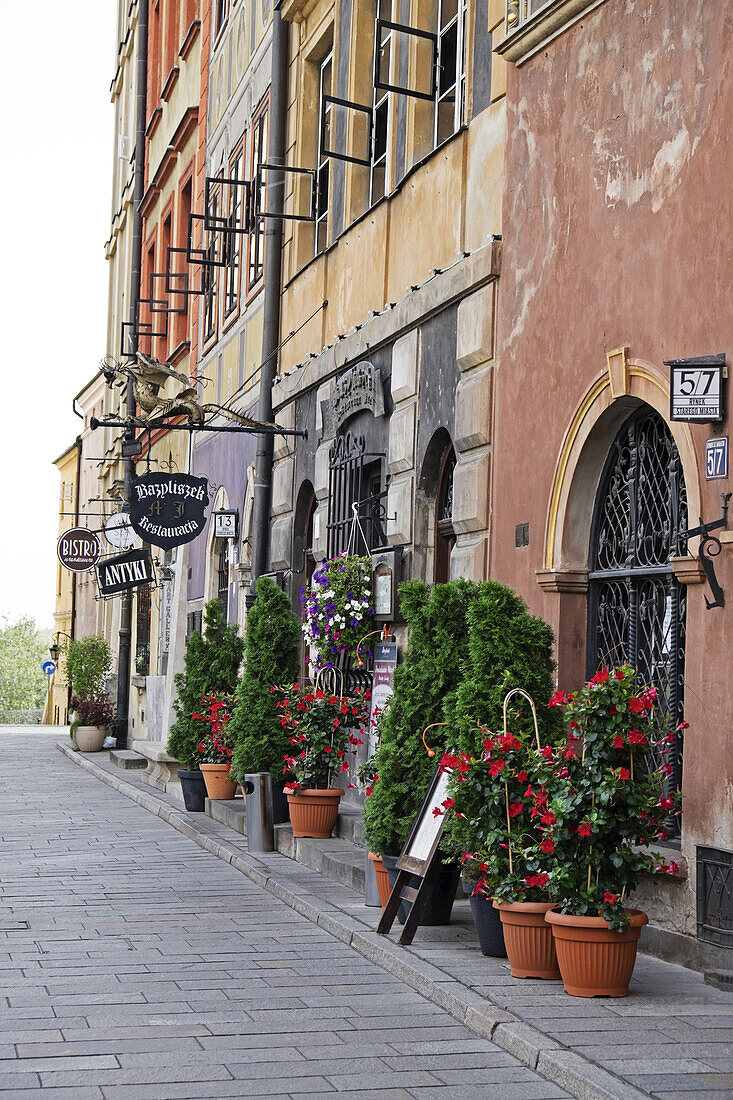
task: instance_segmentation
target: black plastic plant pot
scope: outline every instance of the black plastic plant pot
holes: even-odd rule
[[[503,958],[507,956],[499,910],[494,909],[492,900],[484,894],[478,896],[472,895],[469,899],[481,950],[484,956]]]
[[[273,823],[278,824],[287,823],[289,820],[289,810],[287,796],[284,791],[284,785],[288,780],[284,779],[279,782],[273,782],[272,789]]]
[[[177,774],[180,780],[185,809],[190,812],[204,812],[207,793],[203,774],[199,769],[191,770],[178,769]]]
[[[435,886],[427,902],[420,924],[424,926],[435,926],[449,924],[460,876],[460,869],[457,865],[445,864],[439,872]],[[383,855],[382,860],[388,872],[391,888],[395,885],[399,872],[396,867],[397,857]],[[410,903],[401,900],[397,915],[398,921],[404,925],[410,910]],[[410,876],[409,885],[417,889],[423,881],[417,876]]]

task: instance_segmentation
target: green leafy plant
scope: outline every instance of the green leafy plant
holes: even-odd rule
[[[310,587],[302,587],[300,596],[303,607],[303,631],[307,642],[315,648],[318,655],[317,664],[319,668],[333,668],[338,655],[345,653],[355,656],[358,643],[369,629],[368,622],[374,611],[371,605],[371,558],[351,555],[346,552],[333,559],[324,561],[314,573]]]
[[[229,693],[218,691],[205,696],[202,700],[202,713],[197,712],[192,715],[194,721],[202,723],[200,738],[197,746],[198,764],[225,764],[229,771],[235,742],[234,735],[230,728],[231,709],[235,698]]]
[[[43,707],[48,688],[48,678],[42,670],[42,665],[48,658],[48,647],[51,639],[48,631],[39,631],[33,619],[24,616],[12,623],[5,615],[0,620],[0,711],[25,711]],[[4,717],[3,721],[20,721],[20,716]]]
[[[552,748],[540,748],[532,735],[507,731],[495,736],[485,728],[478,731],[482,739],[480,753],[475,756],[466,753],[444,754],[440,768],[449,772],[448,795],[439,811],[447,816],[440,845],[463,863],[463,876],[477,883],[474,892],[505,902],[550,900],[558,853],[547,830],[557,821],[549,806],[548,786],[553,776]]]
[[[80,639],[69,639],[64,645],[66,683],[71,687],[76,698],[81,700],[103,691],[112,665],[110,647],[102,636],[87,636]]]
[[[227,626],[219,599],[214,599],[206,605],[204,613],[204,632],[193,632],[187,639],[183,673],[176,674],[175,681],[177,696],[174,706],[177,718],[171,729],[167,744],[167,752],[180,762],[183,768],[194,769],[198,763],[199,724],[192,716],[198,712],[205,696],[217,691],[232,692],[237,681],[244,645],[236,626]]]
[[[245,664],[242,679],[237,688],[230,729],[237,741],[232,764],[232,773],[241,781],[246,773],[270,771],[274,779],[282,781],[282,762],[289,743],[288,733],[281,725],[272,686],[292,683],[298,677],[300,632],[286,595],[271,578],[263,577],[256,582],[256,598],[248,616],[245,644]]]
[[[369,693],[359,692],[351,697],[329,694],[319,688],[301,692],[297,683],[289,689],[274,689],[281,722],[288,735],[290,750],[285,754],[283,772],[294,777],[284,786],[287,792],[297,794],[299,790],[328,789],[338,784],[339,778],[350,770],[349,757],[364,740],[354,732],[355,727],[364,735],[369,715]]]
[[[495,733],[503,728],[503,701],[509,691],[522,688],[535,700],[547,700],[552,692],[555,663],[553,656],[554,635],[550,626],[543,620],[529,614],[526,604],[512,589],[493,580],[479,584],[467,609],[468,655],[458,689],[446,701],[444,711],[450,732],[448,742],[452,749],[477,755],[481,745],[483,728]],[[547,712],[543,704],[538,715],[540,738],[543,745],[560,737],[561,727],[554,712]],[[534,729],[529,706],[521,706],[513,711],[512,731],[530,735]]]
[[[632,667],[625,665],[613,670],[601,669],[577,694],[554,693],[549,708],[561,708],[568,724],[566,743],[553,749],[550,809],[554,818],[546,833],[562,854],[551,888],[562,912],[580,915],[589,913],[604,915],[612,930],[621,930],[629,924],[624,905],[642,873],[673,874],[680,868],[645,847],[656,840],[666,840],[670,816],[679,812],[679,793],[664,794],[673,768],[665,758],[675,741],[674,733],[659,728],[655,719],[656,689],[641,685]],[[650,753],[664,761],[656,768],[649,767]]]
[[[407,581],[400,586],[401,613],[409,628],[409,644],[403,660],[395,671],[392,700],[380,720],[381,744],[374,757],[374,771],[378,777],[365,804],[365,836],[370,849],[380,854],[395,855],[401,850],[435,769],[438,757],[429,755],[423,742],[423,732],[428,724],[444,722],[444,707],[460,683],[468,650],[467,613],[477,589],[477,584],[460,579],[449,583],[430,586],[420,581]],[[429,744],[434,754],[445,749],[446,729],[437,728],[429,731]]]

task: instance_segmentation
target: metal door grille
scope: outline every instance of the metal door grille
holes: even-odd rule
[[[686,493],[678,452],[667,426],[659,415],[645,408],[627,421],[615,439],[601,480],[592,527],[589,584],[588,676],[603,664],[609,667],[627,662],[637,670],[642,681],[655,687],[659,694],[659,718],[665,727],[674,730],[683,718],[686,593],[673,574],[669,559],[686,551],[687,511]],[[682,736],[680,732],[668,758],[674,770],[669,780],[670,790],[682,786]],[[670,827],[679,834],[679,816]],[[650,757],[651,767],[659,762]]]
[[[723,946],[733,947],[733,853],[705,847],[697,847],[697,930],[699,939]]]

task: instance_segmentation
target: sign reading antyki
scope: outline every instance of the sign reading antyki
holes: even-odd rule
[[[130,523],[134,531],[146,542],[167,550],[191,541],[202,532],[206,524],[205,509],[209,502],[207,479],[185,474],[148,473],[133,479],[130,506]]]
[[[97,567],[98,590],[101,596],[108,597],[155,581],[155,575],[153,565],[147,550],[137,549],[102,561]]]
[[[376,418],[384,415],[384,398],[383,385],[379,369],[370,362],[361,362],[335,380],[331,398],[321,404],[324,428],[324,437],[334,436],[341,425],[352,416],[365,409],[371,411]]]

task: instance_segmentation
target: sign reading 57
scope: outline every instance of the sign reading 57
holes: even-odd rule
[[[723,418],[722,395],[722,386],[725,361],[725,354],[690,359],[665,361],[665,365],[670,366],[670,418],[674,421],[700,421],[705,422],[719,420]]]

